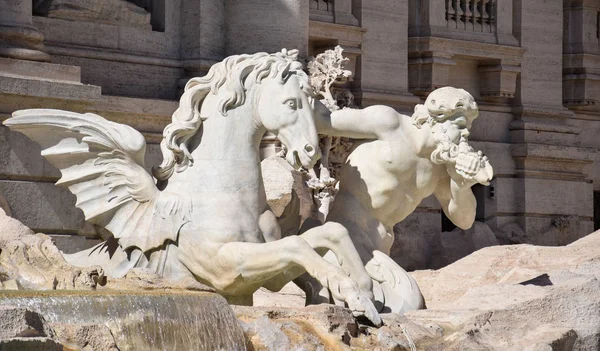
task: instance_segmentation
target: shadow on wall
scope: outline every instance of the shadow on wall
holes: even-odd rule
[[[578,216],[558,216],[553,218],[549,226],[538,233],[528,234],[515,222],[506,224],[494,232],[486,223],[476,221],[470,229],[464,230],[457,228],[451,231],[441,232],[435,229],[429,230],[423,230],[422,224],[417,220],[408,219],[394,227],[395,239],[390,256],[401,266],[408,271],[428,269],[440,269],[485,247],[499,245],[530,244],[544,246],[560,246],[567,245],[581,238]]]
[[[94,227],[85,223],[83,213],[75,207],[76,198],[65,188],[57,187],[54,183],[60,176],[60,172],[46,161],[40,154],[41,149],[38,145],[19,133],[9,131],[5,126],[0,126],[0,173],[3,177],[0,181],[0,192],[13,216],[35,231],[41,231],[51,234],[74,234],[80,232],[86,236],[96,236]]]
[[[430,231],[422,234],[422,229],[417,228],[413,225],[398,225],[394,226],[395,240],[390,256],[401,266],[408,271],[428,269],[438,269],[450,264],[484,247],[499,245],[499,241],[494,233],[484,222],[474,222],[473,226],[467,230],[457,228],[449,232]]]

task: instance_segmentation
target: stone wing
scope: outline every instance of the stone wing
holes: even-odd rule
[[[77,198],[76,206],[84,212],[86,220],[106,228],[117,238],[122,248],[137,247],[144,252],[160,246],[168,239],[175,241],[180,227],[189,219],[191,205],[173,195],[163,194],[157,189],[154,179],[144,168],[144,160],[146,144],[144,137],[136,130],[128,126],[112,122],[94,114],[82,114],[60,110],[42,109],[31,109],[14,112],[12,117],[3,123],[11,129],[22,133],[42,146],[42,154],[49,162],[60,170],[62,176],[56,184],[68,188]]]

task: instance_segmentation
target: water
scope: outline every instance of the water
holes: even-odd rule
[[[0,291],[0,304],[27,308],[42,314],[48,322],[68,324],[103,324],[109,327],[119,348],[124,350],[245,350],[245,342],[243,332],[233,312],[224,298],[214,293],[202,292],[182,292],[88,291]]]

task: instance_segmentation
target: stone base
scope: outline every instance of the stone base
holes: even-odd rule
[[[215,293],[201,292],[135,292],[131,291],[77,292],[0,292],[0,305],[20,307],[16,308],[4,307],[0,309],[0,321],[6,324],[0,336],[0,348],[19,346],[18,350],[27,350],[28,344],[37,345],[46,350],[54,350],[53,345],[59,344],[68,349],[121,350],[238,350],[245,349],[245,342],[243,332],[232,311],[223,298]],[[17,317],[9,319],[1,317],[10,312]]]
[[[16,59],[46,62],[51,60],[51,56],[44,52],[43,37],[42,33],[38,31],[35,27],[29,26],[22,26],[0,25],[0,56]]]
[[[426,270],[411,273],[418,283],[426,300],[428,310],[410,311],[401,316],[394,314],[383,314],[384,327],[374,328],[356,322],[349,310],[338,306],[324,305],[290,308],[274,306],[268,307],[232,307],[241,322],[248,342],[255,349],[297,349],[368,350],[581,350],[597,350],[600,337],[600,230],[565,247],[547,247],[527,245],[493,246],[482,249],[438,271]],[[271,296],[265,301],[283,301],[288,295],[282,294],[279,300]]]
[[[0,75],[26,78],[33,79],[58,81],[76,83],[81,84],[81,71],[80,67],[75,66],[47,63],[33,62],[25,60],[13,59],[0,57]]]
[[[80,68],[75,66],[53,64],[47,63],[38,63],[17,59],[0,58],[0,97],[4,103],[0,106],[0,112],[10,113],[20,108],[33,108],[53,105],[49,102],[39,99],[61,99],[69,101],[73,104],[73,100],[79,100],[86,105],[90,102],[100,97],[101,91],[100,86],[86,85],[80,83],[81,76]],[[68,109],[69,105],[59,106]]]

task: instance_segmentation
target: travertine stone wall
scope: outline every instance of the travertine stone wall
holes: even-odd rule
[[[201,1],[193,0],[182,0],[181,17],[181,45],[180,52],[187,75],[191,77],[204,74],[210,67],[211,64],[225,57],[226,37],[226,15],[225,6],[226,2],[221,0],[205,0]]]
[[[363,39],[361,60],[357,68],[357,75],[360,80],[360,99],[364,107],[376,104],[385,104],[399,109],[403,111],[410,111],[418,100],[408,92],[408,58],[406,54],[408,42],[408,0],[391,1],[387,0],[370,0],[361,2],[362,6],[357,14],[360,18],[360,24],[366,31]]]
[[[52,55],[54,63],[81,67],[81,79],[82,83],[101,86],[103,94],[158,99],[176,99],[178,95],[178,79],[183,76],[183,66],[180,60],[181,0],[171,0],[165,10],[165,31],[158,31],[99,23],[66,20],[34,16],[33,23],[45,36],[47,52]]]
[[[573,114],[562,106],[562,71],[563,3],[537,0],[518,0],[514,3],[520,16],[515,17],[514,31],[525,51],[522,59],[519,92],[515,100],[519,107],[516,111],[516,118],[511,125],[511,149],[516,168],[516,178],[502,180],[511,191],[505,201],[498,200],[499,222],[517,220],[534,244],[558,244],[575,239],[592,231],[592,205],[591,188],[583,168],[593,161],[593,150],[575,147],[580,131],[572,120]],[[553,231],[565,232],[552,238],[548,233]],[[550,23],[554,25],[541,25]]]
[[[515,5],[521,14],[520,18],[515,18],[514,30],[516,37],[520,40],[521,46],[527,49],[523,55],[523,59],[521,63],[521,80],[519,101],[524,104],[534,104],[544,106],[558,106],[562,108],[562,46],[563,28],[562,3],[558,1],[530,0],[516,0]],[[552,26],[544,25],[552,22]]]
[[[283,48],[300,50],[300,56],[306,57],[308,50],[309,11],[309,2],[304,0],[281,0],[277,1],[263,0],[227,0],[226,5],[226,55],[263,51],[270,52],[277,52]]]
[[[600,2],[592,0],[564,0],[563,67],[563,97],[565,105],[575,114],[574,124],[582,131],[577,138],[582,147],[587,147],[596,150],[600,149],[600,102],[600,48],[599,25]],[[594,191],[600,191],[600,157],[596,151],[594,164],[588,166],[585,171],[593,182]],[[596,223],[600,223],[599,218]]]

